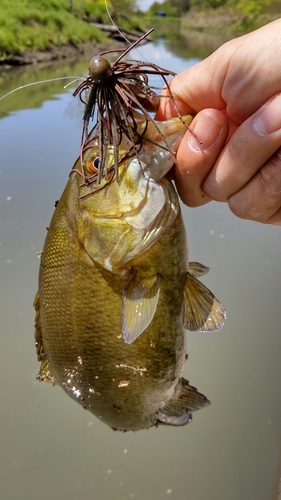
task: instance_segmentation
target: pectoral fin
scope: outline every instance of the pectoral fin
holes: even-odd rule
[[[185,328],[192,331],[212,331],[221,330],[222,326],[223,326],[226,315],[224,308],[209,289],[188,272],[186,277],[186,281],[183,294],[182,317],[182,323]]]
[[[123,294],[123,303],[122,314],[123,318],[122,323],[122,330],[125,343],[130,344],[136,340],[147,327],[153,319],[157,306],[160,290],[160,276],[154,276],[150,278],[140,279],[137,273],[134,273],[127,286]]]
[[[190,385],[187,379],[181,378],[176,391],[175,392],[176,396],[167,403],[157,414],[157,419],[159,423],[176,426],[184,426],[192,420],[192,412],[202,408],[210,404],[209,400],[202,394],[197,391],[197,389]]]

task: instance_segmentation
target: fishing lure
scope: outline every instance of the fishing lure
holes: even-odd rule
[[[152,121],[157,129],[157,125],[149,113],[156,112],[160,103],[160,97],[149,84],[149,75],[160,76],[168,91],[168,95],[172,98],[167,79],[168,75],[174,77],[175,73],[152,63],[134,60],[124,60],[124,57],[154,30],[150,30],[127,49],[110,50],[93,57],[90,62],[89,69],[89,74],[79,85],[74,92],[74,96],[79,95],[80,100],[85,104],[83,123],[80,155],[82,167],[82,175],[85,181],[92,182],[83,169],[83,155],[89,135],[88,126],[92,118],[94,126],[90,133],[96,128],[98,133],[100,148],[97,170],[99,182],[106,173],[105,169],[107,148],[110,143],[114,145],[114,163],[117,167],[121,159],[118,159],[118,147],[125,135],[134,146],[136,153],[142,142],[142,135],[138,131],[135,110],[139,110],[147,122]],[[103,55],[121,51],[123,53],[111,64]],[[118,177],[118,170],[116,166],[115,170]]]

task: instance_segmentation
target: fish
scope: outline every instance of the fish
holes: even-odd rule
[[[209,269],[198,262],[189,262],[187,239],[178,196],[171,179],[167,174],[175,163],[175,152],[186,130],[185,123],[190,124],[193,117],[174,118],[154,124],[135,111],[137,135],[143,139],[137,149],[124,134],[118,148],[118,177],[114,174],[116,169],[114,145],[109,145],[106,154],[106,170],[100,180],[98,175],[99,153],[99,134],[92,133],[71,172],[66,187],[56,207],[48,229],[40,263],[38,291],[34,301],[35,313],[35,342],[38,359],[41,363],[38,379],[59,386],[74,400],[114,430],[135,431],[161,425],[183,426],[191,421],[193,412],[209,405],[210,401],[183,377],[186,358],[186,329],[193,331],[212,331],[221,329],[225,319],[225,310],[213,294],[198,278],[207,273]]]

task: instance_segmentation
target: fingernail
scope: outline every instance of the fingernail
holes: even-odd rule
[[[276,131],[281,128],[281,94],[276,95],[263,109],[258,116],[254,119],[254,127],[258,134],[264,136],[272,133]]]
[[[215,141],[220,134],[221,130],[213,121],[208,115],[202,115],[198,119],[195,125],[193,130],[196,135],[190,134],[189,141],[189,147],[196,151],[203,151],[209,148]]]

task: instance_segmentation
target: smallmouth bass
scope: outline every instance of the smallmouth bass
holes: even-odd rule
[[[67,394],[112,428],[122,431],[144,429],[158,424],[183,425],[190,421],[192,412],[209,404],[209,400],[182,378],[186,354],[185,329],[209,331],[221,329],[225,318],[225,311],[215,297],[197,278],[209,270],[199,263],[189,263],[186,234],[177,195],[172,182],[165,176],[175,162],[173,151],[187,129],[178,117],[165,122],[148,123],[138,115],[138,133],[143,137],[138,154],[124,135],[118,149],[119,158],[118,179],[111,174],[115,153],[113,145],[108,147],[106,155],[107,177],[103,177],[100,184],[82,180],[80,158],[76,163],[51,221],[42,253],[39,276],[39,289],[34,301],[37,353],[41,366],[38,378],[61,386]],[[99,138],[91,134],[83,153],[83,167],[88,176],[94,175],[99,159]],[[184,117],[188,124],[191,117]]]

